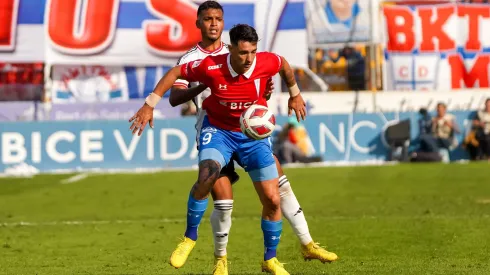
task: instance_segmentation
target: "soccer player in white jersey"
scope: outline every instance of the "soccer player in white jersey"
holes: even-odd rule
[[[233,167],[233,161],[223,169],[211,192],[214,202],[214,207],[211,217],[211,223],[214,235],[215,251],[215,265],[214,274],[228,274],[226,248],[231,225],[231,216],[233,205],[232,183],[238,182],[238,176]],[[302,254],[305,259],[317,259],[324,263],[337,260],[337,255],[324,249],[312,240],[305,217],[299,203],[292,190],[289,182],[283,172],[276,157],[276,163],[279,173],[279,188],[281,199],[281,209],[283,214],[289,222],[302,245]],[[201,30],[202,41],[179,59],[178,66],[195,60],[202,59],[209,55],[216,55],[228,53],[228,47],[220,40],[224,25],[223,18],[223,7],[215,1],[207,1],[198,6],[198,19],[195,25]],[[174,106],[193,100],[199,110],[197,116],[196,129],[200,129],[204,113],[200,108],[203,100],[211,94],[208,88],[200,83],[191,83],[180,79],[174,83],[170,97],[170,103]],[[196,240],[191,239],[186,237],[175,250],[170,259],[171,265],[178,268],[184,265],[195,244]]]

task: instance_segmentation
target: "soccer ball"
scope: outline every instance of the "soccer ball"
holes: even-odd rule
[[[253,105],[243,112],[240,117],[240,124],[241,130],[244,134],[253,139],[258,140],[263,139],[269,137],[273,133],[275,126],[275,117],[273,113],[266,107],[261,105]]]

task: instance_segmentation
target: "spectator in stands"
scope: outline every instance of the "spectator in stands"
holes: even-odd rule
[[[455,120],[455,118],[452,114],[448,114],[446,105],[443,103],[437,103],[437,114],[432,120],[430,124],[431,128],[431,134],[421,132],[420,138],[421,146],[422,151],[429,152],[440,152],[440,149],[445,149],[449,150],[454,143],[454,134],[460,132]],[[426,123],[424,129],[427,129],[427,124]]]
[[[302,163],[321,162],[323,158],[315,156],[312,156],[311,143],[305,128],[300,124],[294,116],[289,118],[288,122],[277,135],[275,138],[273,147],[276,155],[281,163],[291,163],[298,162]]]
[[[477,142],[478,140],[479,148],[480,152],[490,161],[490,97],[485,102],[485,106],[483,110],[477,112],[475,119],[473,120],[473,124],[475,127],[475,135]]]
[[[329,51],[329,57],[334,63],[338,62],[341,57],[344,57],[347,62],[347,75],[348,85],[350,90],[359,91],[366,90],[365,71],[365,61],[363,57],[360,52],[356,51],[353,47],[346,46],[335,55],[335,52],[332,50]]]

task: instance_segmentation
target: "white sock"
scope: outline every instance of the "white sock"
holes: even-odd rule
[[[215,256],[223,256],[227,255],[226,249],[228,241],[228,237],[230,230],[232,222],[231,217],[233,206],[233,200],[215,200],[214,203],[214,208],[210,218],[211,223],[213,232],[215,248]]]
[[[279,178],[279,189],[281,200],[281,210],[283,215],[289,222],[300,241],[304,245],[309,244],[312,240],[306,220],[303,212],[297,199],[294,194],[286,175]]]

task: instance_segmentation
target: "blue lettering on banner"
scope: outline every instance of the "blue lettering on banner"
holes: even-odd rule
[[[195,136],[195,117],[160,120],[155,122],[155,130],[147,128],[141,137],[133,136],[129,130],[129,124],[125,121],[17,122],[5,122],[0,124],[0,172],[19,163],[26,163],[35,167],[41,171],[49,171],[63,169],[71,170],[80,168],[87,169],[93,168],[112,169],[190,167],[198,163]],[[387,151],[386,143],[383,137],[386,127],[399,120],[410,119],[412,140],[418,136],[417,113],[373,113],[371,114],[349,114],[309,116],[304,123],[312,142],[315,152],[323,157],[325,161],[361,161],[386,159]],[[459,144],[466,133],[465,129],[470,123],[471,112],[452,112],[456,117],[459,126],[464,132],[457,136]],[[466,154],[459,148],[452,152],[452,160],[465,158]],[[278,124],[286,123],[287,117],[277,117]]]

